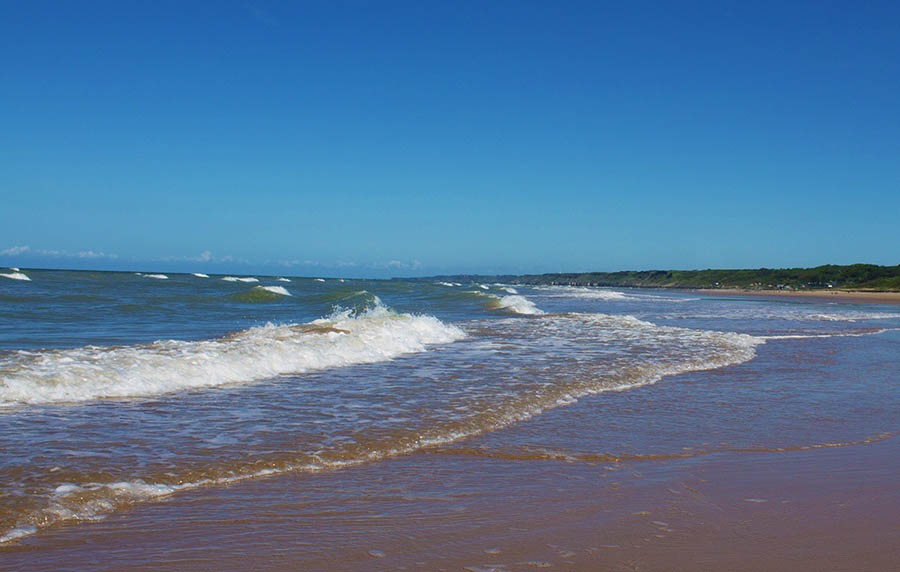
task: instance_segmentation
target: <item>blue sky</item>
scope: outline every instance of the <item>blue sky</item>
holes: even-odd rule
[[[144,269],[364,276],[677,268],[810,266],[827,263],[900,263],[900,33],[900,3],[808,2],[249,2],[0,2],[0,264],[51,267]]]

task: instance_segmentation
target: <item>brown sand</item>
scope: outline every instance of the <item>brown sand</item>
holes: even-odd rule
[[[519,571],[536,570],[615,571],[854,572],[892,570],[900,559],[900,530],[896,517],[900,499],[893,477],[899,469],[896,438],[872,444],[831,449],[754,455],[727,454],[676,467],[663,464],[610,466],[584,463],[514,461],[466,457],[449,462],[445,457],[421,454],[353,468],[330,475],[289,475],[218,489],[203,489],[88,526],[73,525],[51,530],[43,540],[54,548],[33,553],[24,545],[3,555],[14,570],[62,569],[336,571],[398,570]],[[365,491],[350,504],[333,501],[334,488]],[[490,484],[491,494],[484,494],[485,480]]]

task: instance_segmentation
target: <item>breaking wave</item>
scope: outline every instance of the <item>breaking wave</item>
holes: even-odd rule
[[[397,313],[379,304],[363,312],[339,311],[328,317],[303,324],[258,326],[216,339],[201,341],[158,341],[150,344],[120,347],[89,346],[62,350],[18,351],[0,359],[0,406],[62,402],[81,402],[104,398],[146,397],[180,391],[256,381],[281,375],[387,360],[408,353],[425,351],[427,344],[448,343],[466,336],[458,327],[445,324],[434,317]]]
[[[102,482],[86,480],[79,483],[63,482],[50,489],[41,503],[20,514],[0,538],[0,542],[11,541],[63,520],[97,520],[123,507],[168,496],[180,491],[287,472],[331,470],[397,456],[430,447],[450,444],[465,438],[506,427],[585,396],[606,391],[619,391],[653,383],[668,375],[732,365],[752,359],[763,339],[742,334],[660,326],[633,317],[598,314],[544,315],[534,320],[501,320],[496,327],[514,329],[527,325],[530,340],[539,344],[552,333],[564,336],[557,341],[577,344],[588,327],[592,338],[619,339],[626,337],[647,348],[678,347],[686,352],[681,355],[650,353],[651,359],[633,363],[630,367],[607,370],[604,376],[590,369],[570,372],[557,378],[484,403],[465,416],[436,419],[434,423],[408,427],[359,443],[337,443],[333,449],[307,452],[287,450],[258,463],[247,461],[232,462],[191,472],[189,477],[175,474]],[[252,375],[270,376],[285,371],[383,360],[409,351],[421,351],[426,343],[450,342],[464,336],[462,331],[430,317],[396,314],[382,306],[353,319],[347,311],[305,325],[256,327],[219,341],[187,343],[177,358],[153,346],[120,349],[164,356],[165,367],[182,367],[191,359],[199,355],[240,368],[253,366]],[[250,363],[232,361],[235,343],[242,345]],[[225,379],[220,370],[204,368],[202,373]],[[116,356],[115,376],[122,376],[118,364],[125,356]],[[68,356],[86,363],[86,355]],[[56,352],[53,358],[58,362],[64,352]],[[105,350],[110,354],[121,350]]]
[[[544,314],[544,311],[538,308],[534,303],[523,296],[519,295],[507,295],[499,298],[496,303],[497,307],[517,314],[528,315],[539,315]]]
[[[597,300],[625,300],[631,298],[625,293],[613,290],[608,290],[596,288],[569,286],[538,286],[534,289],[539,291],[544,295],[555,297],[575,298]]]
[[[0,273],[0,277],[4,277],[10,279],[24,281],[32,281],[27,275],[19,271],[15,271],[10,273]]]
[[[279,286],[256,286],[255,288],[278,295],[283,296],[291,296],[291,294],[286,288]]]

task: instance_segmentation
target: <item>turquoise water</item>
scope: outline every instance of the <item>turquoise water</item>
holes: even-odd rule
[[[349,465],[373,462],[427,448],[460,447],[528,419],[539,421],[553,410],[554,434],[565,434],[567,451],[593,451],[580,431],[560,432],[560,415],[577,400],[667,381],[678,373],[726,368],[754,360],[761,346],[773,347],[778,358],[765,366],[771,380],[799,374],[796,387],[809,387],[808,414],[831,420],[824,435],[810,435],[809,426],[797,422],[797,401],[786,409],[776,394],[761,393],[752,379],[731,393],[754,401],[770,420],[785,423],[776,446],[867,437],[897,427],[897,387],[853,378],[852,369],[839,359],[830,374],[846,372],[848,383],[824,395],[814,393],[816,373],[791,359],[792,344],[821,344],[839,351],[855,348],[895,371],[900,310],[895,306],[825,303],[820,301],[733,299],[667,291],[416,281],[375,281],[282,277],[24,270],[0,272],[0,537],[9,544],[58,523],[99,519],[126,507],[176,495],[181,491],[283,473],[334,471]],[[733,447],[755,447],[761,436],[745,412],[733,427],[703,428],[706,433],[728,434]],[[530,454],[528,431],[504,441],[505,455]],[[622,431],[616,439],[640,451],[639,431]],[[661,394],[659,424],[678,421]],[[703,395],[687,398],[685,409],[703,401]]]

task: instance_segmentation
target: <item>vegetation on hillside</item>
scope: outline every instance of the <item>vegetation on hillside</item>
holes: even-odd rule
[[[576,273],[552,273],[535,275],[465,276],[439,277],[444,279],[511,282],[526,284],[553,284],[595,286],[684,288],[733,288],[756,289],[827,289],[831,288],[859,290],[892,291],[900,290],[900,266],[882,266],[867,264],[844,265],[827,265],[810,268],[771,269],[767,268],[751,269],[663,270]]]

